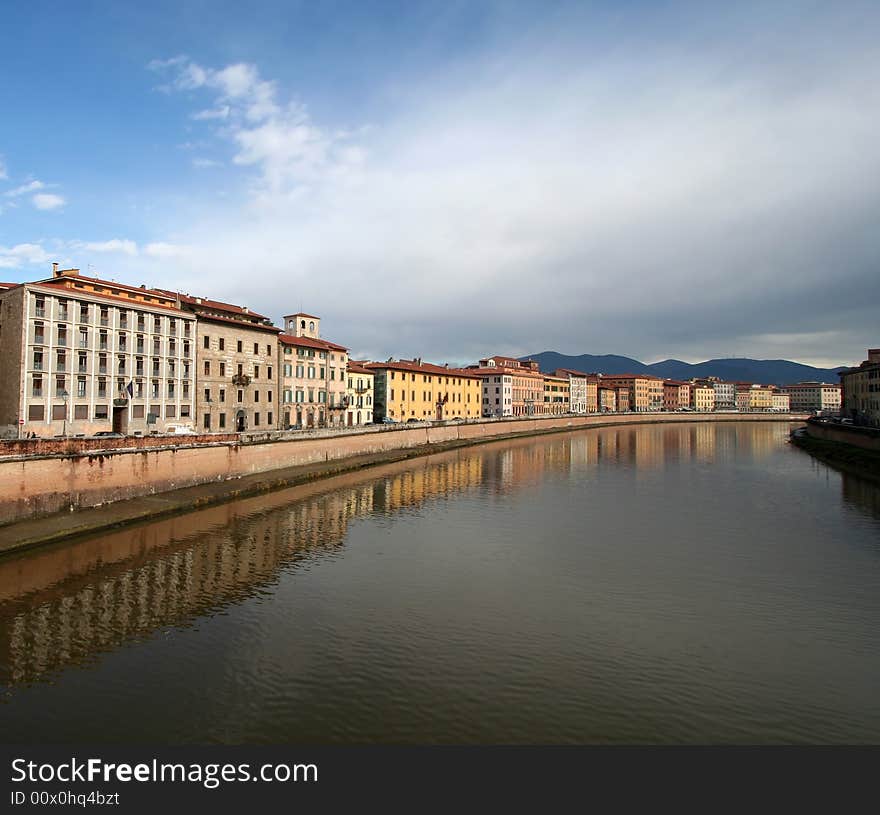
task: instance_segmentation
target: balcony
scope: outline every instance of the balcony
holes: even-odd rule
[[[251,377],[245,374],[236,374],[232,376],[232,383],[237,386],[246,386],[250,385],[251,381]]]

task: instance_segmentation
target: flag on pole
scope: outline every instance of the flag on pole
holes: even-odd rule
[[[127,391],[129,396],[129,399],[133,398],[134,389],[133,386],[133,381],[134,380],[130,381],[126,388]]]

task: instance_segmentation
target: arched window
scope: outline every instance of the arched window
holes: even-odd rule
[[[315,325],[314,321],[310,321],[309,326],[309,330],[313,332],[315,329]]]

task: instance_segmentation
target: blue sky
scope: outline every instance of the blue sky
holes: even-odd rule
[[[710,7],[695,3],[35,3],[4,9],[0,133],[0,280],[34,279],[45,274],[52,259],[125,282],[170,286],[250,305],[276,318],[301,307],[322,315],[326,335],[369,357],[411,356],[466,362],[487,353],[623,353],[649,361],[669,357],[697,360],[715,356],[784,357],[825,364],[853,363],[876,343],[878,233],[877,147],[880,7],[869,3],[765,3]]]

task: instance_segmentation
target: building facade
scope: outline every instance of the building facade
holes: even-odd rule
[[[715,410],[715,390],[710,383],[693,382],[690,390],[691,398],[691,402],[690,407],[697,412],[710,412]]]
[[[557,377],[567,377],[569,384],[569,411],[580,416],[594,411],[590,411],[590,385],[592,385],[593,395],[593,401],[595,405],[595,382],[591,383],[589,374],[569,369],[557,369],[552,374]]]
[[[482,399],[483,385],[482,376],[469,369],[456,369],[424,362],[420,357],[416,359],[368,363],[365,367],[374,373],[374,420],[381,421],[387,418],[397,422],[479,418],[482,413]]]
[[[603,385],[615,388],[623,387],[629,391],[629,410],[636,412],[649,412],[662,411],[664,402],[663,385],[663,380],[657,377],[646,375],[621,374],[623,375],[601,375],[601,381]]]
[[[796,412],[812,412],[816,411],[837,413],[841,410],[842,396],[842,389],[840,384],[812,382],[803,382],[779,387],[780,393],[787,393],[790,397],[791,409]]]
[[[780,392],[779,390],[774,390],[772,394],[772,404],[771,409],[775,412],[790,412],[790,398],[789,394]]]
[[[366,361],[353,361],[349,358],[347,373],[348,380],[347,385],[346,426],[357,426],[373,423],[374,381],[374,373],[365,367]]]
[[[277,428],[278,402],[277,358],[279,329],[271,324],[268,318],[245,307],[181,293],[177,298],[182,309],[194,315],[196,322],[196,429],[202,432],[250,432],[269,431]]]
[[[193,424],[195,409],[195,351],[196,319],[180,307],[176,294],[83,276],[77,269],[60,270],[54,263],[52,278],[0,290],[0,430],[4,436],[90,435],[99,432],[135,434],[163,433],[171,423]]]
[[[465,370],[480,376],[482,384],[482,416],[487,417],[524,416],[542,415],[544,403],[544,381],[536,363],[522,362],[514,358],[502,356],[494,356],[479,360],[478,365],[470,366]]]
[[[545,374],[544,379],[543,415],[561,415],[569,412],[570,404],[570,381],[568,375],[560,376]]]
[[[598,404],[600,413],[615,412],[617,409],[617,392],[614,388],[601,385],[597,389]]]
[[[320,338],[320,317],[299,313],[283,317],[285,330],[279,337],[281,373],[282,429],[343,426],[346,422],[349,400],[347,375],[348,351],[346,347]]]
[[[880,349],[868,349],[867,359],[858,366],[840,373],[842,392],[841,413],[858,425],[880,427]]]
[[[708,379],[715,391],[715,410],[736,410],[736,384],[733,382],[726,382],[713,377]]]

